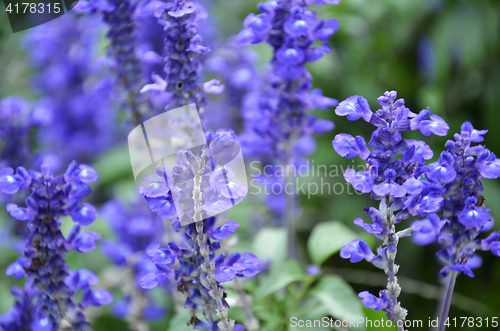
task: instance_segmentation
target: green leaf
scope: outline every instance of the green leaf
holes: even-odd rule
[[[314,264],[320,265],[333,254],[337,253],[346,242],[353,240],[360,237],[339,221],[322,222],[315,226],[309,238],[307,243],[309,255]]]
[[[296,330],[333,330],[329,327],[327,327],[325,323],[323,323],[325,317],[329,320],[329,312],[328,307],[324,306],[317,298],[310,296],[302,301],[300,309],[302,310],[306,310],[308,314],[304,314],[299,311],[295,314],[291,314],[290,323],[288,329],[289,331]],[[293,317],[297,317],[298,320],[305,321],[309,320],[314,321],[321,321],[320,326],[316,325],[311,327],[306,326],[308,322],[304,322],[305,327],[295,326],[297,327],[291,325],[295,325],[292,320]],[[314,322],[311,323],[314,325]]]
[[[329,275],[320,280],[318,284],[309,292],[320,301],[324,307],[328,307],[328,311],[331,316],[337,319],[341,319],[349,321],[356,320],[365,316],[362,307],[360,300],[349,284],[340,277],[335,275]],[[356,329],[357,330],[365,330],[365,326],[360,323]]]
[[[294,261],[288,261],[283,265],[270,273],[258,289],[255,295],[255,300],[259,300],[279,290],[296,281],[302,281],[307,277],[298,262]]]
[[[168,327],[167,331],[192,331],[192,328],[187,326],[186,322],[191,318],[189,310],[185,309],[182,310],[182,311],[176,314],[175,315],[171,320],[169,324],[169,329]]]
[[[262,260],[271,259],[273,262],[273,266],[277,265],[281,265],[284,260],[286,255],[286,229],[282,228],[262,228],[257,234],[253,243],[253,247],[252,251],[258,258]]]

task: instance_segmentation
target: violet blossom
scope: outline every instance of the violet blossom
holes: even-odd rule
[[[305,155],[313,154],[317,145],[311,134],[320,134],[330,131],[334,128],[333,122],[318,118],[309,112],[316,109],[327,109],[337,105],[337,100],[325,97],[320,89],[312,89],[312,77],[306,67],[307,63],[317,61],[326,53],[330,53],[331,49],[327,42],[339,27],[338,19],[318,20],[315,12],[308,9],[314,1],[284,0],[261,2],[257,7],[262,13],[250,13],[244,21],[244,28],[235,38],[235,42],[241,45],[255,44],[264,42],[270,45],[274,51],[269,74],[263,79],[266,83],[248,94],[243,101],[242,113],[245,123],[245,128],[241,138],[244,152],[247,157],[257,159],[265,165],[297,165],[301,163]],[[287,254],[292,259],[295,254],[295,219],[297,215],[295,204],[295,196],[290,194],[281,194],[272,197],[268,204],[279,204],[273,208],[280,211],[287,226],[288,238]],[[283,187],[293,185],[291,175],[287,172],[284,177],[279,179]],[[318,4],[333,3],[330,1],[317,1]],[[316,42],[320,43],[318,47],[313,46]]]
[[[407,312],[398,300],[401,290],[397,277],[399,266],[395,262],[399,239],[411,235],[411,228],[396,231],[396,224],[417,214],[422,215],[437,212],[443,204],[442,188],[428,185],[420,179],[420,174],[425,171],[425,161],[432,157],[432,152],[425,142],[403,139],[401,131],[419,130],[425,135],[431,132],[437,135],[445,135],[450,127],[437,115],[430,115],[430,109],[424,109],[418,114],[413,113],[406,107],[403,99],[396,99],[397,95],[396,91],[388,91],[377,99],[382,108],[373,113],[368,103],[363,97],[353,96],[341,102],[335,110],[337,115],[345,116],[352,121],[362,118],[376,127],[367,145],[363,137],[359,136],[354,137],[344,133],[338,134],[333,141],[333,147],[338,154],[347,158],[359,157],[366,162],[366,170],[356,172],[352,167],[344,171],[344,178],[357,190],[364,193],[371,193],[371,199],[380,201],[379,208],[365,207],[364,211],[371,218],[373,223],[366,223],[360,218],[355,218],[354,223],[383,241],[375,255],[364,240],[357,239],[344,245],[340,253],[342,258],[350,259],[354,263],[364,260],[385,271],[388,277],[388,287],[381,291],[378,298],[366,291],[359,294],[363,304],[369,308],[386,311],[388,320],[396,322],[399,330],[404,330],[403,325]]]
[[[458,274],[463,273],[470,277],[474,277],[473,269],[481,266],[483,260],[476,254],[476,250],[491,251],[495,256],[500,256],[500,232],[492,232],[485,238],[479,240],[481,234],[487,232],[493,227],[494,221],[484,203],[486,199],[482,194],[483,188],[482,179],[494,179],[500,177],[500,161],[495,154],[480,144],[473,146],[472,143],[482,143],[487,130],[476,130],[469,121],[462,124],[460,135],[455,133],[454,140],[448,140],[445,145],[447,150],[442,152],[438,161],[429,165],[429,170],[424,174],[428,186],[442,187],[441,193],[444,197],[444,203],[440,211],[429,215],[425,218],[414,222],[411,227],[416,234],[414,240],[419,246],[437,242],[444,248],[437,253],[438,260],[444,265],[440,272],[440,277],[448,277],[447,295],[442,308],[440,319],[440,331],[445,329],[443,322],[448,316],[449,306]]]
[[[0,171],[0,191],[11,195],[23,189],[31,190],[31,194],[26,200],[26,207],[21,207],[11,203],[7,205],[7,212],[18,221],[27,222],[30,233],[25,246],[24,255],[7,268],[6,275],[13,275],[15,279],[26,277],[26,293],[22,294],[17,290],[13,291],[19,300],[7,315],[12,317],[21,314],[20,309],[26,310],[24,320],[35,331],[49,330],[54,331],[70,326],[72,330],[87,330],[88,324],[82,310],[89,306],[98,306],[108,304],[113,300],[111,294],[104,290],[95,290],[90,287],[97,283],[97,277],[88,270],[70,271],[64,259],[65,254],[72,250],[82,253],[95,249],[96,242],[101,236],[97,233],[86,231],[80,231],[81,226],[89,225],[96,219],[97,211],[91,204],[79,202],[92,191],[87,184],[97,180],[98,176],[94,169],[86,165],[72,162],[63,175],[53,176],[48,165],[41,165],[41,172],[19,168],[16,173],[10,168],[5,168]],[[76,224],[65,238],[60,229],[63,216],[70,216]],[[18,330],[15,325],[20,321],[7,317],[6,330]],[[77,304],[75,296],[77,292],[82,292],[81,299]],[[26,301],[26,295],[31,299]]]
[[[54,169],[75,159],[81,162],[91,162],[102,152],[113,145],[120,133],[115,124],[117,119],[111,103],[113,82],[105,73],[104,59],[99,56],[97,47],[98,39],[103,27],[97,18],[88,16],[78,17],[71,11],[57,19],[32,29],[26,35],[25,46],[29,52],[30,64],[36,73],[30,79],[32,91],[40,97],[33,103],[33,115],[45,124],[37,131],[37,142],[40,148],[40,163],[50,164]]]

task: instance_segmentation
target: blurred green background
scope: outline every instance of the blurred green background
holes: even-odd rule
[[[396,90],[413,112],[429,107],[449,123],[450,131],[447,137],[430,137],[424,139],[435,151],[435,160],[443,148],[446,140],[459,130],[462,122],[469,119],[476,129],[489,129],[484,144],[500,156],[500,131],[496,127],[500,119],[500,0],[343,0],[339,6],[317,6],[318,15],[323,18],[336,17],[340,22],[340,30],[331,40],[333,51],[317,62],[310,65],[315,87],[321,88],[326,96],[342,100],[354,94],[365,95],[373,109],[376,105],[376,98],[387,90]],[[437,275],[440,268],[435,259],[436,246],[417,247],[409,239],[402,239],[397,260],[400,265],[401,303],[409,312],[408,318],[426,321],[435,316],[442,289]],[[457,282],[455,299],[449,317],[500,317],[500,260],[489,253],[480,253],[483,259],[483,266],[475,271],[475,279],[461,275]],[[363,205],[376,205],[364,195],[348,195],[345,190],[343,194],[319,194],[301,197],[300,202],[304,210],[297,225],[302,262],[308,264],[305,248],[312,229],[317,223],[337,219],[361,236],[365,234],[351,222],[356,217],[363,217]],[[23,33],[12,34],[3,5],[0,10],[0,98],[14,94],[30,97],[28,82],[30,73],[20,43]],[[336,255],[327,261],[323,272],[339,274],[351,284],[356,292],[367,290],[375,294],[386,285],[385,275],[368,263],[352,264]],[[325,112],[318,112],[318,116],[331,119],[337,124],[334,131],[317,138],[319,150],[309,158],[316,165],[334,165],[346,167],[352,162],[341,158],[332,150],[331,142],[335,134],[342,132],[367,136],[371,133],[371,126],[361,121],[352,122],[336,117],[332,109]],[[226,37],[239,33],[244,17],[250,12],[256,12],[254,0],[217,0],[210,9],[219,28]],[[500,185],[497,179],[484,182],[486,204],[492,211],[493,216],[500,220]],[[96,252],[72,259],[72,266],[84,265],[96,271],[102,270],[107,261]],[[120,176],[111,176],[106,195],[119,191],[122,187],[133,187],[126,166]],[[0,311],[10,308],[11,300],[7,289],[15,282],[0,272]],[[229,213],[238,222],[246,222],[241,218],[249,218],[251,203],[248,198]],[[310,183],[344,183],[343,177],[311,176],[300,180]],[[115,319],[104,317],[98,330],[121,330],[126,327]],[[0,270],[4,270],[16,257],[6,246],[0,255]],[[269,58],[269,48],[260,46],[255,48],[266,62]],[[251,246],[252,238],[239,235],[242,245]],[[105,222],[95,226],[103,233],[108,231]],[[379,244],[372,240],[373,248]],[[500,231],[500,223],[494,228]]]

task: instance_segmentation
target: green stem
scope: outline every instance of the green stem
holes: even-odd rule
[[[289,172],[290,156],[290,152],[288,148],[286,152],[285,163],[285,185],[284,190],[286,198],[286,208],[285,212],[287,231],[287,258],[291,260],[296,258],[295,252],[296,242],[294,211],[295,206],[294,206],[293,183],[293,177]],[[292,187],[291,194],[287,193],[287,188]]]
[[[443,305],[441,310],[441,314],[439,320],[439,327],[438,331],[444,331],[446,328],[445,322],[448,317],[450,307],[457,276],[457,272],[456,271],[452,271],[451,275],[449,277],[446,292],[445,298],[443,302]]]

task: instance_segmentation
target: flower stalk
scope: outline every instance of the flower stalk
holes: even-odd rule
[[[385,271],[388,277],[387,292],[388,296],[392,299],[394,307],[394,315],[393,317],[397,323],[398,331],[404,331],[404,323],[407,313],[406,309],[402,308],[398,298],[401,292],[401,288],[398,282],[397,274],[400,266],[395,263],[397,252],[397,247],[399,242],[399,238],[395,228],[395,218],[390,211],[391,202],[392,198],[390,196],[386,196],[386,205],[388,206],[385,221],[389,230],[389,235],[385,238],[384,243],[388,248],[387,253],[388,265]]]
[[[448,279],[446,287],[446,292],[442,307],[441,312],[439,319],[439,327],[438,331],[442,331],[446,330],[446,321],[448,318],[448,316],[452,300],[452,298],[457,277],[458,273],[456,271],[452,271]]]

